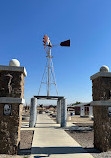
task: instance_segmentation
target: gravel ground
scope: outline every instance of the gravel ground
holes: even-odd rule
[[[98,150],[94,148],[93,141],[94,137],[94,133],[93,129],[92,131],[74,131],[70,130],[72,131],[66,131],[69,135],[73,137],[81,146],[87,150],[87,152],[91,153],[94,158],[111,158],[111,151],[105,152],[101,152]],[[92,120],[89,118],[83,118],[78,115],[74,115],[74,116],[70,118],[72,119],[68,121],[71,122],[75,124],[77,126],[82,127],[86,126],[90,127],[89,126],[93,128],[93,120]]]
[[[29,130],[25,131],[27,130],[22,130],[21,133],[20,150],[18,153],[18,155],[12,155],[0,154],[0,158],[30,158],[30,152],[33,136],[33,131]]]
[[[87,150],[87,152],[91,154],[94,158],[111,158],[111,151],[107,152],[101,152],[98,150],[94,148],[93,142],[94,136],[94,132],[92,131],[65,131],[73,138],[86,150]]]

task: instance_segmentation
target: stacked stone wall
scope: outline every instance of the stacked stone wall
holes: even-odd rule
[[[20,140],[20,132],[22,116],[22,111],[23,105],[20,103],[13,103],[7,102],[9,103],[0,103],[0,154],[12,154],[10,155],[16,154],[19,146]],[[8,97],[12,98],[13,101],[13,98],[24,98],[24,74],[22,73],[24,72],[3,70],[4,71],[0,71],[0,97],[2,97],[6,98],[7,101]],[[9,106],[5,104],[7,104],[11,105],[11,115],[10,113],[7,115],[4,114],[4,105]]]
[[[11,115],[5,116],[4,113],[4,104],[0,104],[0,154],[9,154],[14,155],[12,154],[17,154],[17,151],[20,140],[20,130],[22,117],[22,113],[23,105],[21,104],[11,104],[12,111]]]
[[[106,106],[95,106],[93,107],[94,119],[94,147],[100,150],[101,151],[106,151],[111,149],[111,117],[108,116],[108,107]]]
[[[0,97],[9,97],[20,98],[24,98],[24,74],[22,72],[6,71],[0,71]]]
[[[106,151],[111,149],[111,117],[108,116],[108,106],[106,106],[100,105],[102,106],[95,106],[93,107],[94,121],[94,147],[100,150],[101,151]],[[111,78],[109,77],[98,77],[92,81],[92,91],[93,101],[98,101],[102,100],[104,101],[110,99],[111,95]]]
[[[107,77],[99,77],[95,79],[92,81],[92,91],[93,101],[103,100],[107,100],[110,99],[111,95],[111,78]]]

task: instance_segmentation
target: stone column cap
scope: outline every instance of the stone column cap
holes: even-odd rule
[[[0,71],[10,71],[21,72],[25,75],[23,76],[27,76],[27,73],[25,67],[11,66],[0,65]]]
[[[108,101],[103,100],[105,101],[102,100],[100,101],[92,101],[90,105],[93,106],[111,106],[111,100],[106,100]]]
[[[21,98],[17,98],[7,97],[0,97],[0,103],[9,103],[9,104],[13,103],[11,104],[15,103],[24,104],[25,103],[25,99]]]
[[[95,74],[90,77],[90,80],[93,80],[99,77],[111,77],[111,72],[99,72]]]

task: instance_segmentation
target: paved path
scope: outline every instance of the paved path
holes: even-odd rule
[[[32,144],[31,153],[31,158],[45,158],[49,157],[50,158],[94,158],[88,153],[86,153],[86,151],[71,137],[62,129],[58,126],[61,126],[57,124],[45,114],[39,114],[37,119],[37,123],[35,129],[34,136]]]

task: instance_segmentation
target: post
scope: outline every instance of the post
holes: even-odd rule
[[[17,154],[20,142],[20,131],[22,118],[22,114],[23,104],[25,103],[24,96],[24,81],[26,74],[27,76],[26,71],[24,67],[20,67],[19,62],[18,60],[14,59],[13,58],[10,62],[9,66],[0,66],[0,154],[11,154],[9,155]]]
[[[83,117],[85,116],[85,109],[84,105],[80,107],[80,116]]]
[[[57,119],[56,117],[57,124],[60,124],[61,122],[61,100],[58,100],[57,103]]]
[[[48,73],[48,87],[47,96],[50,96],[50,65],[51,53],[51,48],[49,46],[49,52],[48,56],[49,60]]]
[[[64,97],[62,100],[61,98],[61,127],[66,127],[67,115],[67,101]]]
[[[107,66],[103,66],[100,68],[100,72],[97,73],[91,76],[90,78],[92,81],[92,92],[93,100],[91,104],[93,106],[94,122],[94,147],[100,150],[101,151],[106,151],[111,150],[111,110],[110,112],[111,106],[111,72],[109,72],[109,68]]]
[[[31,105],[30,110],[30,114],[29,127],[32,127],[30,128],[35,127],[36,123],[37,115],[37,98],[31,98]]]

